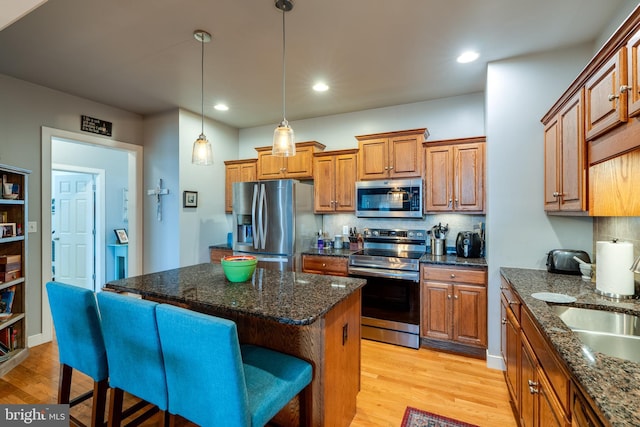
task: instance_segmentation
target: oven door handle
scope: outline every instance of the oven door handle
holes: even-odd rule
[[[413,281],[414,282],[419,282],[419,272],[412,272],[396,270],[363,268],[358,267],[348,266],[348,271],[350,275],[364,276],[377,277],[389,278]]]

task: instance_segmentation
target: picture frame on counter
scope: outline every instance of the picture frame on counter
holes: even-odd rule
[[[118,244],[127,244],[129,241],[127,233],[125,229],[115,229],[114,232],[115,232]]]
[[[183,194],[183,207],[188,208],[197,208],[198,197],[198,193],[195,191],[184,191]]]
[[[14,223],[0,223],[0,238],[15,237],[16,235],[16,224]]]

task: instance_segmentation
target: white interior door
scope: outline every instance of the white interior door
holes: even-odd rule
[[[53,182],[52,223],[52,237],[53,241],[52,266],[54,280],[82,287],[95,291],[95,179],[93,174],[54,172]]]

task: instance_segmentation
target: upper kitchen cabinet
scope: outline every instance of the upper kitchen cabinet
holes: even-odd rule
[[[544,125],[545,167],[545,211],[597,216],[640,216],[640,203],[635,202],[637,192],[634,184],[640,180],[639,152],[640,148],[640,120],[631,118],[640,115],[640,59],[637,52],[640,42],[640,4],[612,35],[541,120]],[[583,96],[582,108],[578,96]],[[581,139],[581,131],[584,136],[584,147]]]
[[[314,211],[317,213],[350,212],[355,212],[355,188],[357,165],[357,156],[358,150],[353,149],[351,150],[342,150],[318,153],[314,154],[314,164],[313,168],[314,180]]]
[[[485,170],[484,164],[485,152],[485,137],[470,138],[425,142],[425,213],[441,212],[484,213],[484,192]]]
[[[232,213],[232,185],[236,182],[246,182],[255,181],[257,178],[257,159],[248,159],[242,160],[225,161],[225,213]]]
[[[427,128],[402,131],[356,136],[359,143],[358,170],[358,180],[364,180],[395,178],[421,177],[423,167],[422,144],[428,135]]]
[[[626,47],[623,47],[611,58],[597,70],[585,85],[586,111],[586,139],[591,140],[601,135],[605,132],[627,121],[627,101],[626,78],[627,74],[626,65]]]
[[[548,212],[586,212],[587,208],[586,197],[586,188],[587,166],[585,152],[586,146],[583,129],[584,120],[583,111],[583,97],[584,91],[581,89],[571,98],[566,103],[555,116],[550,117],[548,122],[544,123],[544,157],[545,161],[544,178],[544,209]]]
[[[257,170],[257,176],[259,180],[280,179],[290,178],[301,179],[313,179],[313,154],[324,150],[325,146],[317,141],[304,142],[296,143],[296,155],[292,157],[282,157],[272,156],[272,146],[255,148],[258,153]]]

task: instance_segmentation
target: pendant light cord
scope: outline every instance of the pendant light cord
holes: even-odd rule
[[[203,32],[201,35],[201,134],[203,134],[204,120],[204,37],[205,37]]]
[[[286,104],[285,99],[286,69],[286,63],[285,59],[286,55],[285,19],[286,9],[283,4],[282,11],[282,21],[283,29],[282,33],[283,41],[282,67],[283,71],[282,82],[282,91],[283,113],[283,122],[286,122]]]

